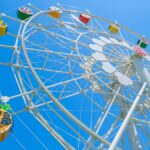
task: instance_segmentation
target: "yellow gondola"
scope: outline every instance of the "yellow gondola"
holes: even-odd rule
[[[0,36],[2,36],[6,34],[7,32],[7,27],[8,27],[6,23],[4,22],[2,21],[4,20],[0,20]]]
[[[56,19],[60,18],[61,14],[61,10],[57,7],[53,6],[51,7],[50,8],[49,15],[54,18]]]
[[[120,28],[119,29],[119,25],[114,23],[111,23],[108,28],[111,33],[118,33]]]
[[[0,109],[0,141],[2,141],[6,138],[10,131],[12,126],[12,117],[6,110],[2,109]]]

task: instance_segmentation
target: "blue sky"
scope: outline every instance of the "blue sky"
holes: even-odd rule
[[[149,5],[150,7],[150,0],[143,0],[139,1],[135,0],[126,0],[122,1],[118,0],[91,0],[74,0],[76,1],[68,0],[59,0],[55,1],[45,0],[40,1],[38,0],[26,0],[22,1],[18,0],[6,0],[1,3],[0,8],[0,12],[3,12],[11,14],[11,12],[15,12],[18,7],[27,3],[31,3],[37,6],[42,9],[48,9],[49,6],[57,3],[57,2],[63,5],[66,5],[81,9],[82,10],[88,10],[95,15],[104,17],[113,21],[117,21],[118,23],[123,25],[143,35],[150,39],[150,20],[149,16],[150,12]],[[35,149],[40,150],[44,149],[44,146],[41,145],[35,136],[31,136],[34,134],[42,141],[44,141],[45,145],[51,150],[57,150],[62,148],[57,143],[30,114],[26,112],[19,115],[21,120],[14,116],[14,123],[13,134],[8,136],[8,138],[0,144],[0,149],[11,150],[9,149],[20,150],[23,148],[17,143],[23,143],[23,144],[27,150]],[[1,94],[10,96],[18,93],[19,92],[14,79],[11,69],[6,67],[0,66],[0,91],[3,93]],[[8,59],[10,51],[5,52],[4,49],[0,49],[1,53],[0,60]],[[16,99],[10,103],[15,107],[20,107],[17,105],[24,105],[18,101],[21,99]],[[14,43],[6,38],[1,38],[4,42],[10,44]],[[22,120],[29,126],[29,128],[25,126]]]

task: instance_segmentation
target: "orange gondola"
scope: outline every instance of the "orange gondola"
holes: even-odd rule
[[[2,141],[6,138],[10,131],[12,126],[12,117],[6,110],[2,109],[0,109],[0,141]]]
[[[54,18],[56,19],[60,18],[61,14],[61,10],[57,7],[53,6],[51,7],[50,8],[49,15]]]

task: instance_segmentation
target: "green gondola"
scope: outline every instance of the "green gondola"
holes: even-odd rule
[[[33,13],[31,9],[27,7],[20,7],[19,9],[18,7],[17,15],[19,19],[24,20],[28,19],[29,18],[33,15]]]
[[[142,48],[146,48],[148,44],[146,40],[143,38],[139,40],[138,39],[137,44]]]

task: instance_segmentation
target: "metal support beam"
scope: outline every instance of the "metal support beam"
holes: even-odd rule
[[[122,124],[113,141],[109,148],[109,150],[114,150],[117,145],[117,144],[119,141],[119,140],[121,137],[125,129],[129,122],[133,112],[134,112],[135,109],[144,91],[146,87],[147,83],[145,82],[144,82],[141,89],[140,90],[138,94],[131,107],[129,111]]]

